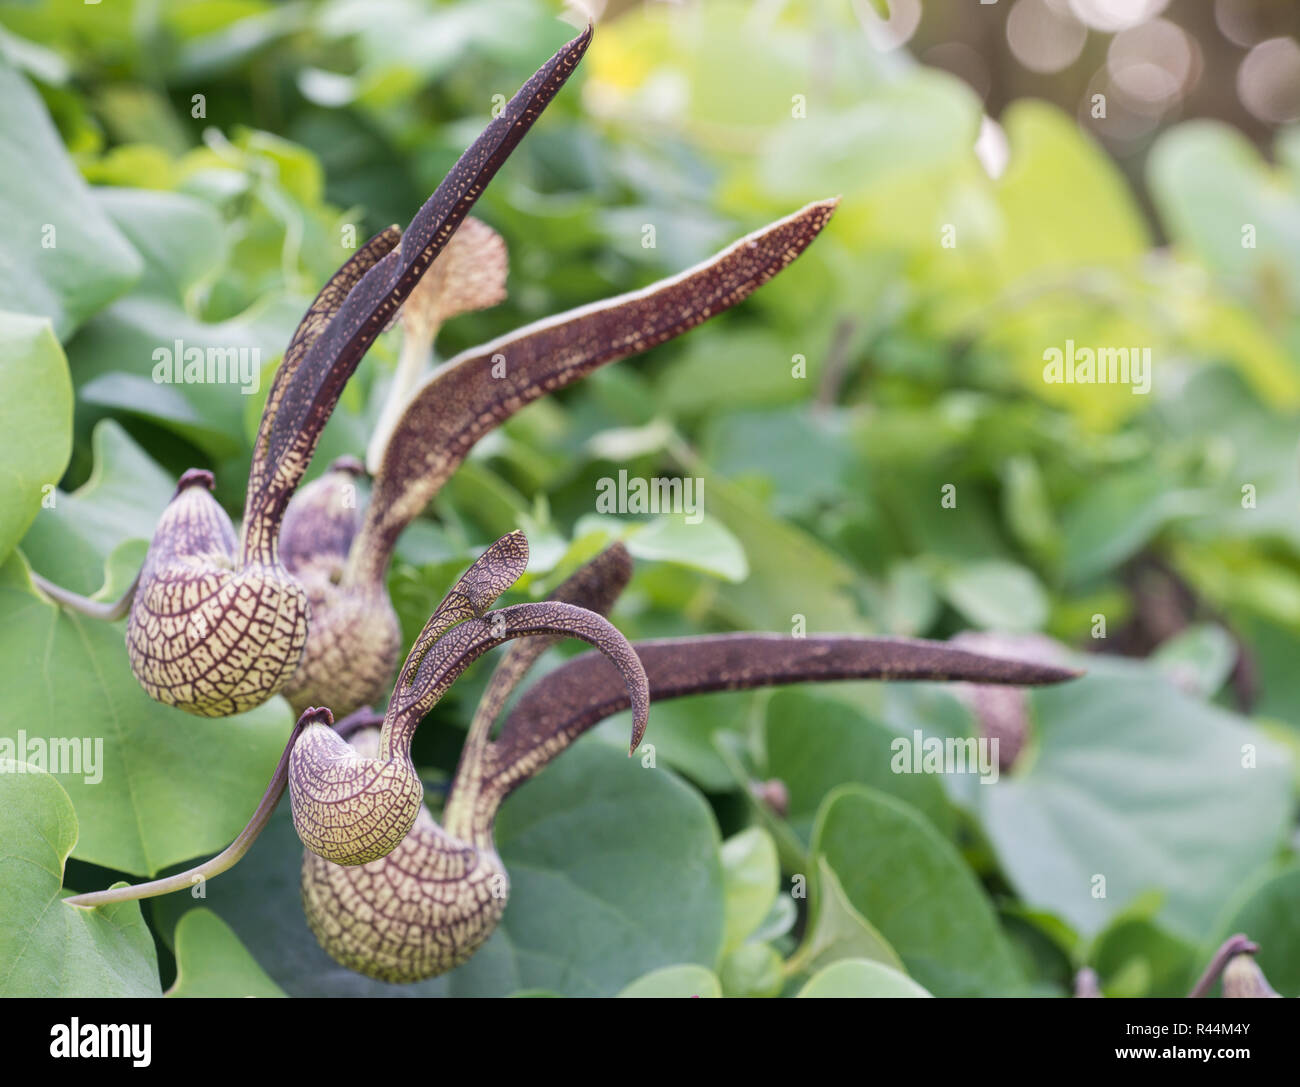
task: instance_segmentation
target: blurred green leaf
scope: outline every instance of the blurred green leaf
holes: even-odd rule
[[[828,966],[810,980],[796,995],[809,998],[924,998],[932,995],[904,974],[875,961],[846,959]]]
[[[995,187],[1005,224],[992,273],[1008,283],[1029,275],[1044,276],[1078,266],[1133,268],[1149,245],[1149,234],[1119,169],[1069,115],[1042,101],[1023,98],[1007,108],[1001,119],[1011,151],[1007,168]]]
[[[759,182],[774,198],[793,201],[845,193],[850,229],[858,225],[860,215],[867,219],[872,238],[937,238],[943,221],[935,214],[935,189],[928,183],[935,178],[945,178],[971,158],[980,124],[978,102],[967,86],[945,73],[918,66],[850,108],[832,112],[813,109],[806,118],[777,127],[764,144],[759,165]],[[861,155],[861,147],[871,147],[871,155]],[[865,212],[851,205],[865,204]]]
[[[736,692],[721,692],[660,702],[655,705],[653,731],[647,734],[647,741],[654,745],[657,760],[688,777],[702,789],[712,792],[726,792],[737,786],[734,777],[715,747],[716,738],[726,735],[742,735],[746,733],[762,695]],[[604,720],[593,732],[612,748],[626,750],[631,723],[631,711],[625,711]]]
[[[1165,225],[1176,242],[1205,263],[1226,284],[1247,297],[1267,287],[1269,276],[1279,277],[1292,305],[1300,303],[1300,203],[1294,180],[1271,172],[1256,148],[1243,134],[1219,122],[1193,121],[1165,132],[1152,148],[1147,170],[1151,192]]]
[[[0,354],[6,359],[0,374],[0,462],[4,466],[0,474],[0,561],[7,558],[38,514],[55,497],[53,491],[68,462],[72,447],[72,395],[67,360],[46,319],[0,312]]]
[[[1206,623],[1190,627],[1161,644],[1151,658],[1153,663],[1162,670],[1168,679],[1183,690],[1207,699],[1212,698],[1228,679],[1237,663],[1237,649],[1232,637],[1221,625]]]
[[[1100,480],[1063,513],[1064,554],[1063,564],[1068,577],[1081,581],[1111,570],[1138,552],[1172,518],[1198,508],[1191,497],[1160,472],[1146,467]]]
[[[1099,976],[1104,995],[1111,997],[1185,997],[1203,964],[1196,961],[1196,950],[1194,945],[1170,933],[1150,918],[1131,910],[1120,915],[1098,935],[1088,958]]]
[[[183,194],[125,188],[102,188],[95,191],[96,200],[143,259],[143,273],[133,287],[132,294],[167,299],[183,305],[192,290],[220,269],[226,260],[226,237],[221,217],[208,203]]]
[[[750,942],[731,950],[723,956],[720,977],[724,994],[728,997],[774,997],[780,995],[783,983],[782,958],[771,946],[761,942]]]
[[[1047,618],[1049,603],[1041,584],[1031,571],[1018,564],[995,559],[952,567],[941,572],[940,589],[951,604],[975,627],[1000,631],[1021,632],[1041,629]]]
[[[720,520],[705,514],[698,523],[691,523],[684,514],[663,514],[648,522],[628,522],[603,514],[592,514],[581,519],[574,528],[574,536],[580,539],[600,532],[608,542],[622,540],[634,558],[650,561],[669,562],[734,582],[743,582],[749,573],[745,552],[737,539]],[[698,501],[704,502],[704,487],[698,490]]]
[[[721,848],[725,901],[723,953],[730,952],[745,942],[769,913],[778,892],[779,870],[776,846],[770,835],[760,827],[752,827],[725,840]]]
[[[659,968],[639,978],[620,991],[616,996],[631,998],[721,998],[722,988],[716,975],[710,969],[692,963]]]
[[[804,633],[837,633],[870,632],[872,628],[853,600],[853,586],[858,576],[852,567],[810,535],[767,514],[758,503],[720,476],[708,475],[708,501],[711,516],[716,516],[736,536],[748,561],[750,574],[743,582],[719,590],[719,609],[740,628],[788,632],[801,625]]]
[[[1027,902],[1053,910],[1085,934],[1097,933],[1139,895],[1153,888],[1163,891],[1166,902],[1157,919],[1174,933],[1194,938],[1214,920],[1232,889],[1274,853],[1281,841],[1290,812],[1292,771],[1288,754],[1243,719],[1184,694],[1141,665],[1092,656],[1083,679],[1030,694],[1038,741],[1036,753],[1011,776],[979,791],[984,826],[1014,887]]]
[[[810,841],[822,801],[838,786],[851,783],[867,785],[907,802],[945,834],[951,831],[955,822],[942,786],[934,776],[922,774],[896,774],[890,769],[897,732],[855,706],[834,698],[802,690],[778,690],[768,700],[764,720],[763,747],[766,753],[766,774],[783,782],[789,793],[788,823],[804,842]]]
[[[849,456],[835,416],[816,417],[801,411],[780,410],[767,412],[729,413],[712,416],[703,443],[703,459],[724,475],[739,483],[755,477],[770,488],[770,509],[780,517],[805,516],[821,505],[842,501],[848,479]]]
[[[140,257],[105,215],[68,158],[43,104],[24,78],[5,61],[0,61],[0,153],[6,165],[0,185],[0,249],[7,257],[0,265],[0,280],[6,309],[49,318],[59,339],[65,342],[80,323],[130,287],[143,270]]]

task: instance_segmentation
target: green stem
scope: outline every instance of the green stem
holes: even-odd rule
[[[139,572],[122,597],[115,602],[110,603],[94,600],[62,588],[50,582],[32,570],[29,577],[33,585],[47,597],[62,607],[91,618],[109,622],[114,622],[126,616],[129,610],[139,583]]]
[[[306,724],[317,718],[310,709],[296,723],[275,771],[254,814],[240,834],[226,850],[200,865],[177,874],[142,884],[71,896],[63,901],[73,906],[91,908],[121,902],[154,897],[190,887],[200,880],[205,880],[225,872],[241,860],[266,827],[285,790],[290,753]]]

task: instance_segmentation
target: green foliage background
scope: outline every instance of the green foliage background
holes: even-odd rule
[[[942,638],[967,628],[1046,633],[1075,648],[1086,678],[1030,696],[1031,745],[997,785],[888,772],[895,735],[970,736],[979,726],[954,692],[927,686],[840,685],[698,698],[654,709],[657,773],[619,756],[627,722],[609,721],[509,801],[497,836],[515,888],[500,933],[451,976],[401,989],[337,968],[313,942],[296,899],[300,848],[283,811],[248,860],[204,889],[85,917],[56,907],[61,885],[84,891],[173,869],[226,845],[252,811],[290,725],[281,699],[239,718],[206,722],[150,702],[130,676],[120,631],[58,611],[32,589],[29,568],[76,591],[113,598],[130,578],[179,472],[194,465],[215,470],[219,496],[237,515],[263,393],[151,381],[157,346],[255,346],[270,370],[313,291],[349,253],[344,238],[407,220],[504,96],[569,35],[552,4],[530,0],[49,2],[0,8],[0,736],[102,736],[104,778],[0,773],[0,962],[0,993],[92,994],[780,994],[1063,995],[1086,964],[1112,997],[1181,994],[1225,935],[1246,930],[1274,988],[1300,996],[1300,870],[1295,853],[1300,677],[1300,133],[1280,132],[1271,163],[1231,128],[1191,121],[1161,135],[1143,178],[1156,221],[1079,122],[1041,101],[1016,101],[1001,118],[1011,159],[993,180],[974,155],[981,105],[952,77],[866,47],[844,3],[757,5],[718,0],[677,12],[637,9],[601,27],[583,67],[477,205],[511,248],[510,301],[451,323],[437,344],[442,357],[532,319],[645,284],[818,197],[843,195],[831,228],[794,266],[735,312],[528,409],[482,446],[401,544],[390,582],[408,639],[478,547],[522,526],[535,554],[524,591],[538,595],[614,534],[627,534],[639,572],[613,618],[631,638],[739,629],[877,632]],[[592,515],[596,480],[618,471],[705,479],[705,525],[619,523]],[[1154,389],[1044,385],[1042,351],[1065,344],[1150,346]],[[396,358],[397,331],[380,341],[348,388],[312,467],[364,449]],[[423,726],[416,755],[431,785],[447,778],[485,670],[476,669]],[[774,777],[791,793],[787,819],[754,800],[748,784]]]

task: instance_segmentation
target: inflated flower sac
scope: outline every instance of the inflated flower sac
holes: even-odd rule
[[[610,660],[598,653],[580,655],[544,677],[522,695],[494,741],[490,732],[511,694],[553,638],[538,638],[512,645],[494,673],[472,720],[440,825],[422,803],[411,828],[399,845],[383,858],[358,865],[334,864],[309,847],[302,860],[302,899],[308,923],[323,948],[342,966],[387,982],[413,982],[444,973],[468,959],[491,935],[503,914],[509,890],[508,875],[493,842],[494,821],[504,799],[595,724],[635,703],[634,689]],[[780,635],[732,634],[633,643],[646,672],[652,701],[708,692],[840,679],[963,680],[1004,684],[1043,684],[1065,680],[1075,673],[1055,667],[984,656],[929,641],[845,636],[797,638]],[[561,584],[550,599],[602,612],[608,611],[631,576],[631,559],[617,543]],[[382,748],[382,732],[363,726],[349,738],[357,760],[372,760]]]
[[[321,433],[349,377],[452,237],[487,184],[576,67],[591,39],[590,27],[537,71],[466,151],[403,233],[393,226],[373,237],[332,277],[305,314],[272,381],[254,447],[240,533],[213,497],[211,472],[186,471],[156,529],[144,565],[125,598],[116,605],[96,604],[35,578],[35,584],[60,603],[112,621],[130,607],[126,639],[132,670],[151,698],[201,716],[220,717],[251,709],[282,690],[298,670],[309,635],[309,593],[280,556],[279,537],[287,506],[311,460]]]
[[[528,557],[525,538],[514,532],[487,549],[445,597],[412,647],[382,719],[363,711],[337,723],[326,707],[303,712],[254,817],[229,849],[198,867],[157,881],[68,898],[73,905],[87,907],[189,889],[198,877],[212,878],[237,863],[262,831],[287,785],[296,829],[305,846],[301,888],[307,921],[324,949],[345,967],[385,981],[408,982],[438,975],[465,961],[490,937],[506,908],[510,879],[492,839],[496,816],[504,800],[596,723],[629,707],[634,711],[630,753],[642,742],[650,701],[710,692],[843,679],[948,680],[1017,685],[1051,684],[1074,677],[1075,672],[1050,665],[985,656],[936,642],[843,635],[799,638],[772,634],[710,635],[628,643],[604,617],[630,579],[633,564],[621,543],[610,547],[572,575],[545,601],[491,610],[494,602],[523,572]],[[440,824],[428,809],[410,758],[410,741],[420,720],[469,664],[491,648],[516,639],[494,672],[471,723]],[[588,640],[597,650],[566,661],[525,691],[492,739],[493,727],[513,692],[542,652],[561,638]]]

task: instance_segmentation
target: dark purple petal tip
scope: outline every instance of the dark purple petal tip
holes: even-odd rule
[[[308,707],[299,718],[299,726],[303,728],[312,724],[322,724],[328,727],[333,727],[334,719],[332,712],[326,707]]]
[[[334,460],[329,467],[329,472],[344,472],[356,476],[362,476],[366,474],[365,466],[358,457],[350,455],[343,455]]]
[[[215,486],[215,478],[211,470],[192,468],[185,471],[178,480],[174,496],[178,495],[184,490],[192,486],[201,485],[211,492]]]

